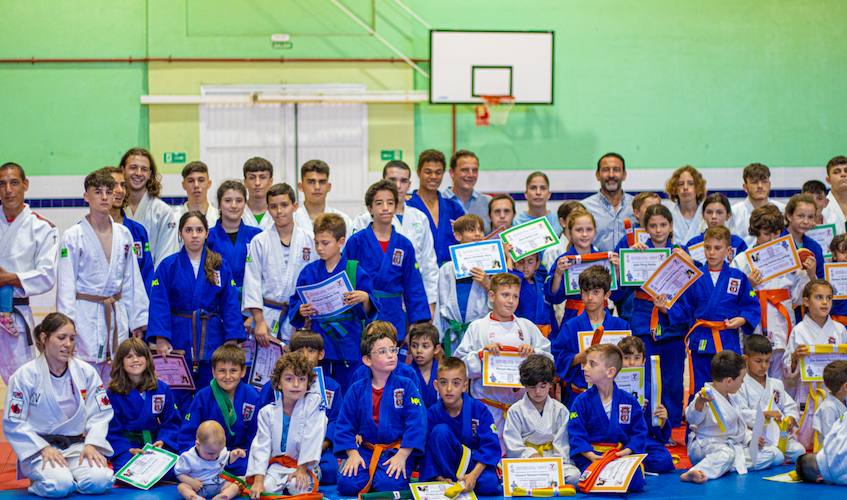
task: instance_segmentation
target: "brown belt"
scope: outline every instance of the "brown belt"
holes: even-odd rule
[[[104,314],[106,326],[106,331],[112,330],[112,345],[110,350],[107,350],[106,360],[111,360],[111,354],[116,353],[118,348],[118,327],[116,303],[122,298],[122,293],[119,292],[111,296],[101,296],[77,292],[76,299],[96,303],[102,304],[104,309]],[[114,326],[111,325],[114,314]]]
[[[199,361],[203,358],[205,350],[205,344],[207,328],[207,320],[218,314],[213,312],[198,309],[193,311],[176,311],[172,310],[172,314],[177,317],[186,318],[191,319],[191,333],[193,340],[191,347],[191,354],[195,373],[199,366]],[[197,324],[198,317],[199,318],[201,331],[200,336],[196,336]]]
[[[280,311],[280,317],[283,317],[287,315],[289,304],[286,302],[280,302],[276,301],[263,297],[263,306],[274,309]]]

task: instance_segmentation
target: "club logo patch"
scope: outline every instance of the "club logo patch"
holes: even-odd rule
[[[41,394],[39,393],[34,393],[30,395],[30,398],[29,403],[34,406],[37,406],[40,400]]]
[[[728,283],[727,292],[730,294],[737,296],[739,292],[741,284],[741,280],[736,278],[730,278]]]
[[[331,408],[335,392],[334,390],[327,390],[329,389],[325,390],[327,406]]]
[[[157,415],[161,413],[164,407],[165,399],[165,395],[157,394],[152,396],[152,412]]]
[[[24,399],[22,393],[16,391],[10,401],[8,411],[8,416],[9,420],[22,421],[26,420],[27,412],[26,404]],[[20,395],[20,397],[16,396]]]
[[[104,392],[97,394],[97,403],[100,410],[103,411],[111,409],[111,404],[108,395]]]
[[[394,407],[396,409],[400,409],[404,407],[404,397],[405,393],[403,388],[398,388],[393,391]]]
[[[631,420],[632,406],[628,404],[619,404],[619,424],[629,424]]]
[[[133,245],[133,250],[135,255],[140,258],[142,255],[142,246],[141,242],[134,242]]]
[[[303,247],[302,250],[302,260],[305,261],[309,261],[310,259],[311,253],[311,249],[308,247]]]
[[[255,409],[255,405],[244,402],[242,410],[242,416],[244,421],[247,422],[252,420]]]
[[[393,253],[392,260],[392,265],[397,266],[402,266],[404,255],[404,251],[401,249],[395,249]]]
[[[471,425],[472,435],[477,437],[479,425],[479,419],[471,419]]]

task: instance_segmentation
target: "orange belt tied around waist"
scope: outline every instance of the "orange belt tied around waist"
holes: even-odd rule
[[[650,328],[651,336],[655,342],[656,338],[659,326],[659,309],[654,305],[651,312],[649,327]],[[635,298],[641,300],[647,301],[653,304],[654,300],[653,297],[646,293],[641,290],[635,290]]]
[[[778,313],[784,317],[787,323],[786,341],[790,335],[792,328],[792,322],[789,314],[782,302],[790,299],[790,295],[788,289],[774,289],[772,290],[758,290],[755,292],[759,299],[761,311],[761,325],[763,334],[767,334],[768,321],[767,318],[767,303],[771,304],[777,309]]]
[[[372,451],[372,455],[368,467],[368,472],[369,478],[367,483],[359,493],[359,497],[364,494],[370,491],[376,470],[378,466],[380,457],[385,450],[393,449],[398,450],[402,444],[400,440],[386,444],[374,444],[363,441],[361,446]]]
[[[319,500],[323,498],[323,494],[318,492],[318,484],[319,480],[313,471],[306,469],[312,480],[312,491],[294,495],[287,495],[272,493],[262,493],[260,498],[268,500]],[[255,476],[246,477],[246,481],[227,472],[224,472],[219,476],[226,481],[234,483],[238,485],[240,495],[250,497],[251,493],[251,486],[254,482]],[[296,460],[289,456],[285,455],[270,458],[268,465],[278,464],[291,469],[299,468]]]
[[[692,326],[687,333],[684,341],[688,363],[689,373],[689,388],[688,392],[689,398],[693,395],[693,390],[695,382],[692,356],[689,344],[689,338],[692,332],[697,328],[701,326],[706,327],[711,329],[712,338],[715,346],[715,354],[723,351],[722,341],[720,335],[720,331],[726,327],[725,321],[716,321],[702,320],[698,319]]]

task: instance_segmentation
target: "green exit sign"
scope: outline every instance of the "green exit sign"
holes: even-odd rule
[[[382,161],[402,160],[402,150],[397,149],[395,150],[381,150],[380,157]]]
[[[186,163],[186,157],[187,157],[185,152],[164,152],[164,163]]]

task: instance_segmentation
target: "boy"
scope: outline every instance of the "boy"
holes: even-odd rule
[[[392,222],[394,218],[398,201],[398,193],[395,185],[388,180],[381,180],[369,187],[365,195],[365,203],[374,221],[366,228],[353,234],[346,243],[344,253],[350,261],[358,261],[362,269],[371,276],[371,280],[378,319],[391,322],[398,331],[398,341],[402,342],[406,335],[408,325],[431,320],[431,315],[414,248],[411,242],[394,228]]]
[[[438,401],[438,388],[436,384],[439,370],[438,358],[442,353],[439,341],[439,333],[436,327],[430,323],[419,323],[411,327],[407,340],[413,360],[412,366],[426,407],[429,408]]]
[[[629,368],[644,367],[645,404],[642,411],[647,429],[647,434],[645,444],[645,452],[647,456],[643,462],[644,467],[647,472],[658,473],[666,473],[675,470],[674,461],[665,444],[671,442],[671,427],[666,404],[668,392],[664,390],[662,399],[654,412],[649,411],[651,407],[649,397],[653,384],[649,365],[645,367],[645,345],[639,336],[626,336],[617,344],[623,355],[623,368]],[[660,425],[653,425],[653,417],[659,417]]]
[[[435,322],[442,334],[444,351],[447,356],[452,355],[454,350],[461,342],[470,323],[487,315],[489,311],[489,303],[487,295],[490,284],[490,277],[480,269],[471,269],[468,277],[457,279],[452,261],[448,261],[442,265],[439,271],[439,314]],[[452,226],[455,236],[460,244],[482,241],[484,237],[482,220],[478,216],[470,214],[459,217]]]
[[[830,187],[830,191],[827,197],[828,203],[822,213],[825,224],[835,224],[836,228],[836,234],[841,234],[845,232],[845,216],[847,205],[847,156],[839,155],[830,159],[826,166],[826,180]]]
[[[591,388],[577,396],[570,408],[571,412],[567,425],[567,429],[570,441],[570,455],[575,465],[583,471],[592,463],[601,458],[605,449],[617,446],[623,447],[616,454],[620,457],[635,454],[644,453],[647,431],[641,407],[635,397],[617,387],[613,381],[622,367],[623,354],[617,346],[610,344],[597,344],[587,348],[584,369],[586,381],[592,384]],[[638,491],[643,488],[644,482],[643,474],[637,473],[629,485],[629,491]]]
[[[305,162],[300,169],[300,179],[298,187],[303,194],[303,204],[298,207],[294,215],[295,224],[307,231],[313,229],[313,222],[318,215],[326,213],[336,214],[344,220],[346,230],[345,237],[349,238],[352,231],[352,221],[346,214],[339,210],[327,206],[326,199],[332,188],[332,184],[329,180],[330,168],[326,162],[317,159]]]
[[[122,224],[132,233],[134,253],[137,259],[139,268],[146,292],[149,298],[153,274],[153,260],[150,251],[149,239],[145,228],[139,223],[125,216],[124,209],[127,202],[125,177],[122,169],[115,167],[103,167],[102,170],[111,175],[115,182],[115,186],[113,190],[114,198],[110,214],[111,218],[118,224]]]
[[[297,279],[297,287],[318,283],[345,272],[354,290],[344,294],[344,304],[353,307],[335,315],[318,319],[311,319],[317,312],[311,304],[303,303],[298,293],[294,292],[289,299],[288,319],[294,328],[304,328],[308,319],[312,330],[323,335],[327,358],[322,363],[325,373],[333,377],[342,384],[343,391],[350,382],[352,374],[359,365],[359,345],[365,320],[370,318],[373,309],[371,297],[371,279],[354,261],[349,261],[341,252],[346,240],[346,225],[343,218],[336,214],[329,213],[320,215],[315,219],[313,232],[316,251],[320,259],[312,262],[302,269]]]
[[[201,423],[196,430],[196,438],[193,446],[182,453],[174,466],[174,473],[180,482],[178,486],[178,491],[185,500],[197,500],[209,498],[214,498],[220,500],[227,500],[237,497],[240,487],[235,483],[226,483],[220,476],[226,466],[246,457],[245,450],[240,448],[229,451],[223,429],[217,421],[209,420]]]
[[[726,260],[731,251],[731,238],[729,230],[722,226],[707,229],[704,235],[704,247],[706,262],[700,269],[703,273],[682,295],[668,312],[671,324],[692,325],[687,334],[687,348],[690,365],[690,375],[689,394],[696,394],[706,381],[711,380],[710,369],[711,358],[726,348],[740,354],[739,328],[748,336],[758,326],[761,316],[761,309],[746,275],[738,269],[730,268]],[[664,301],[659,300],[655,306],[662,308]]]
[[[657,194],[653,192],[641,192],[634,197],[632,203],[633,218],[631,221],[632,234],[626,234],[620,239],[615,250],[622,248],[631,248],[637,242],[635,230],[640,228],[640,222],[644,213],[649,206],[655,205],[661,203],[661,197]]]
[[[801,193],[808,194],[814,198],[817,209],[816,211],[815,224],[820,225],[824,223],[823,212],[829,202],[827,195],[826,185],[822,182],[818,180],[809,180],[804,183],[801,189]]]
[[[214,420],[226,429],[226,446],[231,449],[238,448],[247,450],[256,434],[256,420],[255,415],[259,408],[259,396],[255,388],[241,381],[245,374],[245,355],[242,349],[236,345],[226,344],[219,347],[213,352],[211,360],[213,379],[208,387],[198,388],[181,428],[178,441],[180,450],[185,451],[191,447],[199,426],[207,420]],[[243,457],[228,465],[226,470],[236,475],[244,475],[247,465],[247,459]]]
[[[514,199],[508,194],[499,194],[490,199],[488,206],[488,214],[491,226],[491,234],[498,234],[504,230],[512,227],[516,211]]]
[[[218,210],[208,202],[208,192],[212,185],[207,166],[203,161],[193,161],[186,164],[181,173],[182,177],[182,186],[188,198],[186,202],[175,209],[175,219],[178,221],[182,214],[192,210],[198,211],[204,214],[210,227],[215,224],[219,216]]]
[[[827,396],[814,413],[813,422],[813,429],[823,438],[829,436],[835,422],[843,416],[847,411],[845,404],[847,397],[847,361],[843,360],[831,361],[825,368],[823,375],[824,383],[828,390]]]
[[[792,437],[800,419],[798,405],[785,390],[782,380],[768,375],[768,370],[772,365],[771,359],[773,352],[770,341],[766,337],[757,334],[747,337],[744,346],[744,359],[746,363],[747,371],[736,399],[741,414],[748,428],[752,430],[759,412],[764,413],[766,427],[765,434],[767,442],[772,445],[778,443],[780,435],[780,427],[784,425],[789,436],[784,453],[789,460],[793,462],[801,455],[805,453],[805,447]]]
[[[337,457],[345,459],[341,467],[338,482],[338,495],[349,496],[375,491],[399,491],[407,489],[415,459],[422,454],[425,445],[426,413],[417,388],[411,380],[393,373],[398,363],[398,351],[395,328],[389,322],[375,321],[369,325],[361,343],[361,362],[370,369],[370,377],[356,381],[347,390],[338,419],[334,439],[334,450]]]
[[[581,472],[571,463],[567,424],[570,412],[563,404],[550,397],[550,389],[554,387],[555,370],[552,360],[545,356],[533,354],[526,358],[519,367],[520,382],[526,390],[523,398],[511,407],[506,416],[503,433],[506,455],[511,458],[561,457],[563,462],[563,472],[566,484],[576,485]]]
[[[502,433],[505,415],[509,407],[523,397],[524,389],[519,389],[488,387],[484,385],[482,375],[482,360],[484,351],[496,356],[506,350],[519,353],[523,357],[536,353],[552,358],[549,341],[531,321],[513,316],[518,304],[520,289],[520,280],[512,274],[502,273],[492,276],[488,297],[493,309],[489,315],[472,322],[455,352],[454,356],[463,360],[467,366],[469,378],[472,380],[471,393],[488,406],[499,433]]]
[[[293,188],[286,183],[273,185],[266,193],[268,215],[272,218],[274,225],[253,238],[249,243],[245,266],[242,302],[242,314],[252,315],[254,336],[260,345],[267,346],[270,337],[288,341],[293,332],[288,316],[288,302],[295,289],[294,285],[303,268],[317,258],[313,238],[309,233],[294,224],[293,215],[298,206]]]
[[[110,379],[111,367],[110,359],[117,353],[118,346],[131,330],[133,336],[140,336],[147,326],[149,301],[135,256],[132,235],[126,227],[113,221],[110,216],[114,199],[113,190],[116,182],[107,171],[99,170],[86,176],[84,183],[84,200],[89,204],[89,214],[63,234],[57,276],[56,309],[74,320],[78,332],[75,356],[93,365],[106,385]]]
[[[440,398],[427,412],[428,437],[421,473],[422,481],[440,481],[461,482],[464,491],[475,491],[477,495],[496,496],[503,494],[497,470],[501,455],[500,445],[491,415],[486,406],[466,393],[468,386],[467,368],[459,358],[449,357],[439,366],[436,384]],[[465,449],[469,450],[469,461],[462,460]],[[461,464],[464,469],[456,471]]]
[[[521,288],[519,305],[515,315],[528,319],[537,325],[543,334],[548,337],[557,326],[553,307],[546,299],[544,293],[544,282],[546,278],[546,272],[540,268],[542,253],[536,253],[522,258],[514,263],[514,268],[510,272],[521,279]]]
[[[449,174],[453,184],[440,191],[444,197],[459,202],[466,214],[474,214],[483,219],[486,233],[491,232],[492,228],[488,213],[488,208],[491,196],[479,192],[475,188],[479,175],[479,160],[476,154],[471,151],[462,149],[454,152],[450,159]]]
[[[283,394],[282,400],[259,409],[256,436],[251,445],[246,476],[253,477],[251,497],[258,500],[262,492],[298,494],[316,490],[321,471],[318,466],[327,429],[327,418],[322,396],[308,389],[315,379],[314,365],[303,352],[288,352],[277,360],[271,379],[273,386]]]
[[[743,180],[743,189],[748,194],[744,200],[736,203],[731,207],[732,219],[731,232],[744,239],[748,246],[752,246],[754,239],[750,234],[748,229],[750,216],[755,209],[770,203],[777,207],[780,212],[784,211],[785,205],[769,198],[771,188],[770,171],[766,165],[759,163],[752,163],[745,167],[742,174]]]
[[[745,252],[740,253],[733,261],[731,265],[746,274],[759,300],[761,312],[761,324],[754,331],[766,336],[772,344],[774,353],[769,375],[781,380],[783,376],[783,355],[788,336],[793,324],[791,313],[796,305],[800,305],[802,301],[802,291],[809,279],[808,274],[799,269],[761,283],[761,272],[755,268],[751,269]],[[749,232],[756,237],[755,246],[761,245],[779,237],[785,227],[785,219],[775,206],[768,204],[753,210],[750,220]]]
[[[564,404],[572,403],[577,394],[584,392],[587,386],[582,370],[587,355],[580,345],[579,332],[600,332],[598,342],[602,341],[602,331],[614,331],[629,330],[629,324],[607,312],[605,305],[610,295],[611,275],[605,267],[598,265],[585,270],[579,275],[580,294],[585,307],[581,314],[564,323],[555,337],[551,348],[556,364],[556,371],[565,386],[562,397]]]
[[[550,212],[547,208],[547,203],[551,195],[549,187],[550,185],[548,176],[544,173],[540,171],[535,171],[528,175],[525,184],[525,194],[528,206],[527,211],[519,213],[514,219],[513,225],[519,225],[530,221],[540,217],[546,217],[556,235],[561,234],[562,228],[558,220],[557,213]]]
[[[763,436],[758,444],[757,460],[753,463],[749,452],[750,436],[739,406],[736,394],[743,383],[746,370],[742,356],[728,350],[716,354],[711,361],[711,377],[713,382],[705,385],[690,402],[686,411],[686,418],[690,428],[688,450],[693,466],[680,476],[682,480],[700,484],[719,477],[731,470],[745,475],[749,466],[756,470],[762,470],[782,463],[784,459],[782,452],[774,445],[765,444]]]
[[[847,461],[845,457],[847,453],[847,418],[841,417],[835,423],[824,441],[822,448],[819,452],[805,454],[797,460],[796,471],[799,477],[806,482],[824,482],[841,485],[847,485]]]
[[[266,194],[273,182],[273,165],[267,160],[260,157],[254,157],[247,160],[243,166],[243,183],[247,190],[248,195],[242,218],[245,224],[265,230],[273,226],[273,220],[268,216]]]

